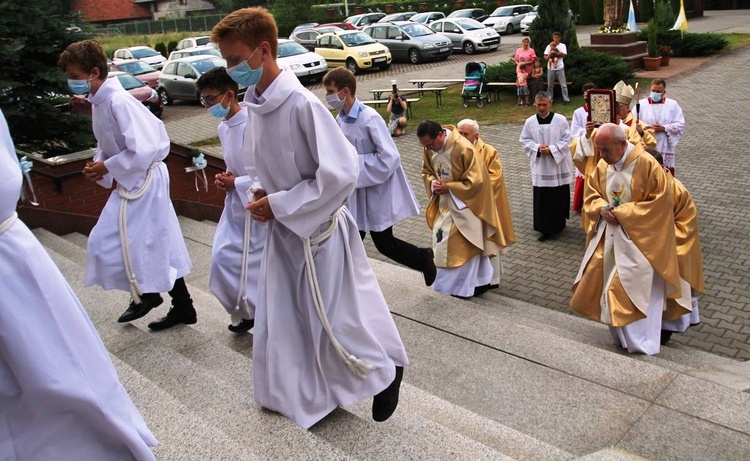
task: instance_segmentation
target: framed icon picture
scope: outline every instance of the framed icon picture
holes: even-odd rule
[[[587,104],[589,108],[588,115],[588,121],[593,122],[597,126],[607,123],[615,123],[616,107],[616,98],[615,91],[611,89],[592,89],[588,91]]]

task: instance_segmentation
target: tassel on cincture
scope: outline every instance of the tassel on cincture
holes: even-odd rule
[[[369,372],[376,368],[372,365],[364,362],[353,355],[349,355],[345,361],[348,369],[354,374],[361,378],[366,377]]]

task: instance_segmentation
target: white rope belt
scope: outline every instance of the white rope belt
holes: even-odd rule
[[[318,316],[326,333],[330,339],[333,345],[351,372],[360,377],[365,377],[367,373],[375,368],[374,366],[365,362],[348,352],[339,342],[335,337],[332,330],[326,314],[315,267],[312,252],[312,246],[321,243],[330,237],[336,230],[338,226],[338,219],[343,207],[341,207],[334,212],[325,222],[332,222],[328,229],[318,236],[314,238],[303,238],[305,257],[307,278],[311,288],[311,292]]]
[[[252,220],[250,216],[250,212],[246,211],[245,215],[242,254],[240,280],[237,298],[234,309],[231,314],[231,320],[233,325],[239,325],[243,319],[243,313],[247,319],[250,315],[250,307],[247,300],[247,261],[249,250],[250,230]]]
[[[121,203],[119,213],[119,232],[123,261],[125,270],[130,286],[131,296],[135,304],[140,304],[141,300],[140,296],[143,294],[137,281],[132,264],[128,243],[127,226],[127,206],[129,201],[141,198],[147,191],[153,179],[153,169],[161,164],[161,160],[150,165],[147,171],[147,175],[144,183],[139,190],[131,194],[121,186],[118,187],[118,192],[121,198]]]
[[[14,212],[10,217],[0,223],[0,234],[2,234],[9,229],[10,229],[17,219],[17,212]]]

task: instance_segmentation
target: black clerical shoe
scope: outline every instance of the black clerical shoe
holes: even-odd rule
[[[490,283],[486,285],[475,287],[475,288],[473,296],[476,297],[486,292],[490,289]]]
[[[671,337],[674,332],[672,331],[662,329],[661,332],[660,344],[662,345],[666,345],[669,341]]]
[[[372,413],[374,421],[379,422],[383,422],[390,418],[397,408],[401,383],[403,375],[403,367],[396,366],[396,375],[393,381],[385,390],[374,396],[373,400]]]
[[[195,324],[197,321],[197,317],[196,312],[192,305],[177,308],[172,306],[166,316],[154,322],[148,323],[148,328],[154,331],[159,331],[167,329],[180,324]]]
[[[237,325],[230,324],[228,327],[228,330],[236,334],[239,334],[247,332],[254,327],[254,319],[242,319],[242,321]]]
[[[541,242],[545,241],[551,238],[552,236],[552,234],[547,234],[543,233],[538,237],[538,241]]]
[[[136,305],[132,299],[128,309],[117,319],[118,323],[126,323],[141,318],[149,313],[151,309],[155,308],[163,303],[162,297],[157,293],[146,293],[141,296],[141,302]]]
[[[488,289],[498,289],[500,285],[498,284],[489,284],[488,287]]]
[[[431,286],[434,282],[436,278],[437,273],[436,268],[434,261],[434,251],[431,249],[427,249],[428,254],[427,257],[427,261],[425,267],[423,271],[423,275],[426,286]]]

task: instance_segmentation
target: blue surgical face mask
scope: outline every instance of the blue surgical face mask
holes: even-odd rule
[[[70,89],[74,94],[78,95],[82,95],[90,92],[90,79],[86,80],[68,79],[67,82]]]
[[[222,119],[226,117],[229,112],[229,107],[224,108],[222,104],[226,96],[226,92],[221,101],[208,108],[208,112],[214,117]]]
[[[326,102],[331,108],[339,110],[343,109],[344,104],[346,100],[339,97],[339,93],[344,90],[339,91],[339,92],[326,95]]]
[[[247,87],[255,85],[261,79],[263,68],[262,63],[258,68],[254,69],[250,68],[248,62],[259,49],[259,46],[246,60],[232,67],[226,69],[227,74],[236,82],[240,85]]]
[[[662,99],[662,93],[658,93],[652,92],[650,94],[650,98],[655,102],[660,102]]]

